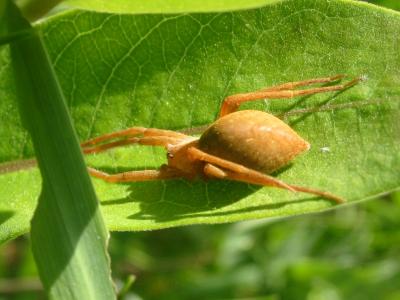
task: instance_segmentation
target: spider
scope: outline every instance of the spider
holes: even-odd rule
[[[334,82],[342,79],[345,75],[338,75],[327,77],[286,83],[252,92],[232,95],[224,99],[218,119],[213,123],[197,138],[173,131],[153,128],[135,127],[103,135],[89,140],[81,144],[84,154],[101,152],[113,148],[133,144],[156,146],[163,146],[167,151],[168,164],[162,166],[157,170],[130,171],[116,174],[108,174],[99,170],[89,167],[88,170],[91,175],[109,182],[129,182],[181,178],[192,179],[198,177],[224,179],[244,182],[257,185],[281,188],[294,192],[302,192],[316,195],[338,203],[343,203],[344,199],[330,193],[311,188],[288,184],[274,177],[268,175],[286,165],[297,156],[310,148],[310,144],[299,136],[293,129],[276,117],[268,113],[255,110],[238,110],[241,103],[262,99],[281,99],[326,92],[343,90],[358,83],[362,78],[356,78],[344,84],[340,84],[302,89],[296,89],[314,84]]]

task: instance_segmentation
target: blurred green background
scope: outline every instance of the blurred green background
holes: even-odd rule
[[[400,192],[380,199],[326,213],[279,220],[261,220],[222,225],[194,226],[149,232],[129,233],[112,233],[109,248],[112,262],[113,276],[118,287],[122,286],[130,274],[134,274],[137,279],[123,299],[272,299],[328,299],[375,299],[400,300],[400,213]],[[29,237],[24,236],[0,247],[0,299],[45,299],[30,250]],[[375,0],[370,2],[400,10],[400,0]]]

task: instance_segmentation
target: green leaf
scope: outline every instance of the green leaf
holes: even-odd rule
[[[395,9],[400,10],[400,2],[396,0],[377,0],[373,1],[370,2],[373,2],[375,4],[387,7],[393,9]]]
[[[78,141],[69,116],[63,95],[50,61],[42,42],[40,34],[34,32],[28,37],[10,43],[10,69],[15,78],[16,94],[22,120],[32,138],[43,181],[38,203],[31,224],[31,233],[32,249],[42,282],[50,299],[115,299],[108,256],[106,249],[108,235],[94,190],[87,172]],[[13,2],[9,1],[9,8],[7,17],[10,31],[29,30],[32,26],[22,16]]]
[[[120,15],[77,11],[56,16],[39,25],[65,95],[81,141],[94,136],[132,126],[156,127],[200,133],[199,127],[205,126],[215,120],[223,98],[231,94],[250,91],[284,82],[344,73],[352,77],[363,75],[369,79],[346,91],[290,100],[261,101],[242,106],[268,111],[280,115],[302,136],[312,144],[311,150],[295,160],[291,166],[276,176],[290,183],[322,189],[341,196],[354,204],[400,188],[400,126],[399,122],[400,88],[400,14],[367,4],[347,1],[283,1],[260,9],[229,13],[166,15]],[[181,180],[123,184],[110,184],[94,179],[95,186],[108,227],[113,230],[144,230],[189,224],[229,222],[264,217],[279,217],[326,210],[333,207],[332,203],[304,194],[296,194],[273,188],[262,188],[234,182],[211,180],[206,182]],[[19,169],[0,176],[0,210],[5,212],[0,232],[3,241],[28,230],[28,219],[37,198],[40,183],[35,169],[24,168],[31,162],[20,160],[32,157],[31,145],[17,119],[14,101],[15,88],[9,78],[7,50],[0,55],[2,101],[0,105],[0,115],[5,126],[0,128],[1,138],[0,159],[10,164],[0,169]],[[113,173],[138,168],[154,168],[165,162],[164,149],[134,146],[87,157],[87,164]]]
[[[19,7],[21,12],[26,19],[32,22],[40,18],[44,15],[48,13],[51,9],[61,2],[61,0],[15,0],[16,3]]]
[[[135,14],[152,13],[172,13],[195,12],[214,12],[253,8],[282,1],[282,0],[211,0],[158,0],[142,1],[120,0],[109,1],[105,0],[66,0],[65,2],[70,5],[78,8],[103,12],[120,13],[124,14],[129,13]]]

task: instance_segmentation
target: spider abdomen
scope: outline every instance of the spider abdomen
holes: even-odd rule
[[[297,133],[281,120],[267,113],[253,110],[244,110],[229,114],[219,119],[211,125],[208,128],[201,136],[199,140],[199,148],[205,152],[219,157],[268,174],[288,164],[291,160],[302,152],[309,149],[309,144],[297,134]]]

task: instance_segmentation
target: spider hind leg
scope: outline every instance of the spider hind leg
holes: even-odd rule
[[[344,84],[339,84],[328,86],[317,87],[305,89],[294,89],[298,87],[311,85],[317,83],[326,83],[335,81],[344,77],[344,75],[336,75],[330,77],[305,80],[304,81],[292,82],[286,83],[252,92],[232,95],[225,98],[220,109],[219,117],[222,117],[230,113],[237,111],[240,105],[246,102],[264,99],[290,99],[299,96],[303,96],[327,92],[344,90],[354,85],[363,80],[363,77],[358,77]]]
[[[217,178],[244,182],[252,184],[282,188],[294,192],[302,192],[316,195],[332,201],[338,204],[346,202],[341,198],[335,195],[322,191],[310,188],[292,185],[286,183],[278,179],[229,161],[208,154],[196,148],[193,147],[189,149],[191,157],[205,162],[204,173],[208,176]]]

